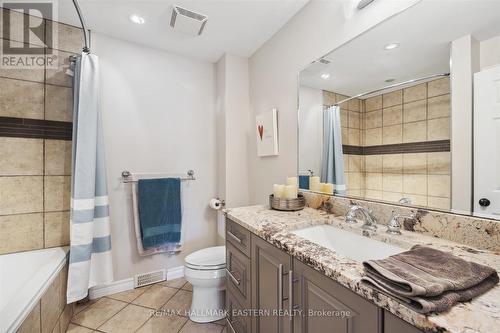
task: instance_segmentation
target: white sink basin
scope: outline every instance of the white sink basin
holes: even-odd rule
[[[328,225],[321,225],[297,230],[291,232],[298,236],[325,247],[354,260],[362,262],[367,260],[380,259],[405,251],[406,249],[390,244],[385,243],[347,231]]]

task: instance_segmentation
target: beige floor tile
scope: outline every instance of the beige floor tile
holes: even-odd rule
[[[153,316],[136,332],[141,333],[177,333],[182,327],[188,319],[185,317],[174,315],[163,315],[159,316]]]
[[[66,331],[66,333],[89,333],[94,331],[88,328],[70,323]]]
[[[113,332],[134,332],[146,322],[151,316],[154,310],[131,304],[129,304],[104,324],[98,328],[99,331],[112,333]]]
[[[191,291],[193,290],[192,285],[188,282],[181,288],[184,290]]]
[[[142,288],[137,288],[114,294],[106,296],[106,297],[122,301],[129,303],[131,302],[144,293],[149,287],[140,287]]]
[[[190,320],[187,321],[187,322],[182,328],[179,333],[218,333],[222,332],[223,326],[212,323],[203,323],[205,324],[196,323]]]
[[[76,315],[77,314],[91,305],[97,302],[100,299],[96,299],[92,300],[89,300],[85,302],[77,303],[75,305],[74,311],[74,315]]]
[[[192,297],[192,292],[186,290],[180,289],[162,308],[162,310],[177,311],[178,314],[187,315],[190,308]]]
[[[76,324],[95,329],[103,324],[127,305],[127,303],[107,298],[101,298],[95,303],[89,306],[85,309],[80,312],[73,317],[72,322]]]
[[[147,289],[142,295],[135,299],[132,303],[134,304],[143,306],[151,308],[158,309],[168,301],[177,291],[177,289],[167,287],[159,285],[153,285]]]
[[[178,289],[183,287],[186,283],[187,282],[185,278],[183,277],[180,278],[168,281],[165,281],[160,283],[161,285],[173,288],[177,288]]]

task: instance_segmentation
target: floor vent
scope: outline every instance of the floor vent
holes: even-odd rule
[[[152,284],[163,281],[166,279],[166,272],[165,268],[160,270],[154,271],[146,273],[136,275],[134,278],[134,288],[136,288]]]

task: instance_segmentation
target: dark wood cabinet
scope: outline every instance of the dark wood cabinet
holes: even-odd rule
[[[251,241],[252,285],[252,307],[261,311],[262,316],[254,316],[252,322],[252,331],[255,333],[268,333],[275,332],[280,333],[291,332],[291,317],[284,313],[288,306],[289,282],[288,276],[291,270],[291,256],[256,236],[252,235]]]
[[[293,263],[295,276],[298,280],[294,289],[293,301],[297,308],[294,318],[294,332],[299,333],[377,333],[382,332],[382,310],[375,305],[364,299],[336,282],[299,261],[294,259]]]
[[[274,246],[227,218],[226,229],[226,260],[227,278],[226,307],[228,311],[228,332],[235,333],[410,333],[421,333],[421,331],[365,299]]]

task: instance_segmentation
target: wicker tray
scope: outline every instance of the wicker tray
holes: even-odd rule
[[[272,193],[269,197],[269,204],[271,208],[275,210],[286,211],[296,211],[304,209],[305,205],[305,200],[304,196],[300,193],[299,193],[297,198],[295,199],[282,199],[274,198],[274,196]]]

